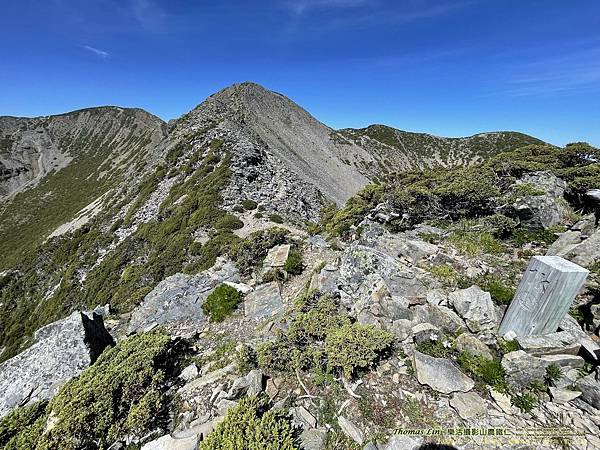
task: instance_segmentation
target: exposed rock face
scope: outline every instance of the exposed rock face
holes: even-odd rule
[[[131,144],[136,138],[148,139],[148,146],[156,145],[163,136],[164,121],[142,110],[113,107],[101,107],[81,110],[59,115],[34,118],[0,117],[0,200],[7,196],[36,184],[50,172],[62,169],[84,153],[98,151],[98,147],[111,146],[115,165],[121,159],[126,159],[132,148]]]
[[[178,273],[167,278],[157,285],[144,299],[141,305],[133,312],[129,326],[129,332],[144,331],[159,325],[180,326],[193,325],[206,320],[201,307],[205,299],[217,285],[226,281],[239,282],[239,275],[237,269],[229,262],[222,258],[210,269],[193,276]]]
[[[422,384],[426,384],[436,391],[446,394],[459,391],[464,392],[470,391],[474,386],[474,382],[460,371],[452,361],[442,358],[435,358],[425,354],[415,351],[414,356],[414,363],[418,381]]]
[[[90,316],[80,312],[74,312],[69,317],[45,326],[36,332],[33,345],[21,353],[0,365],[0,417],[8,413],[11,409],[45,399],[50,399],[55,395],[62,384],[80,373],[94,362],[106,347],[113,344],[113,339],[104,327],[102,317],[94,312]]]

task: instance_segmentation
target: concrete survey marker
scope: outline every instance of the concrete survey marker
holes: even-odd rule
[[[583,286],[589,271],[578,265],[558,256],[534,256],[530,261],[512,301],[503,319],[499,329],[499,334],[503,336],[512,330],[518,336],[542,335],[556,332],[561,321],[567,313],[573,301]]]

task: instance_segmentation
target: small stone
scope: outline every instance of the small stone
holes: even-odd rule
[[[276,382],[273,378],[269,378],[266,383],[266,387],[265,391],[268,397],[272,400],[276,397],[279,391]]]
[[[510,397],[508,395],[501,393],[490,387],[488,387],[489,392],[491,396],[495,402],[505,414],[510,415],[516,414],[518,411],[512,404]]]
[[[302,448],[305,450],[321,450],[324,448],[327,435],[327,431],[323,429],[314,428],[310,428],[304,430],[300,435],[300,440],[302,444]]]
[[[550,387],[549,389],[552,400],[555,403],[564,404],[562,403],[567,403],[582,395],[582,392],[565,389],[558,388],[554,387]]]
[[[400,380],[400,374],[398,373],[394,373],[392,376],[392,380],[395,384],[399,384]]]
[[[493,359],[493,355],[486,344],[476,337],[472,335],[467,333],[463,333],[456,338],[455,343],[457,350],[462,351],[466,351],[471,354],[475,356],[479,356],[483,357],[487,359]]]
[[[179,377],[185,381],[188,382],[195,378],[199,375],[198,367],[194,364],[190,364],[190,365],[183,369]]]
[[[361,446],[364,442],[364,435],[362,431],[354,424],[343,416],[338,416],[338,424],[343,432],[350,438]]]
[[[299,423],[304,425],[303,428],[315,428],[317,424],[317,420],[306,408],[302,406],[297,406],[299,407],[291,408],[291,412],[293,416],[297,419]]]
[[[231,400],[225,399],[223,399],[219,401],[217,405],[216,404],[217,408],[218,415],[223,416],[226,414],[229,409],[236,405],[236,402]]]
[[[486,405],[484,399],[474,392],[466,392],[468,393],[456,392],[452,397],[448,403],[457,411],[461,418],[465,419],[471,419],[471,418],[484,416],[486,411]]]

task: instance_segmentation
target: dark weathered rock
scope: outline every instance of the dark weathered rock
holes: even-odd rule
[[[600,411],[600,383],[597,378],[597,374],[591,374],[577,381],[577,385],[582,393],[580,398],[587,403]]]
[[[93,313],[89,316],[80,312],[75,312],[66,318],[48,325],[38,330],[34,337],[34,343],[26,350],[0,365],[0,416],[4,415],[14,408],[32,403],[39,400],[52,398],[57,392],[61,385],[81,372],[92,364],[106,347],[114,343],[112,338],[105,328],[101,316]]]

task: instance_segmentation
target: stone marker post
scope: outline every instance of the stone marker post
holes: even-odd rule
[[[530,261],[516,292],[501,323],[498,335],[503,336],[510,331],[515,332],[517,336],[539,335],[556,332],[561,321],[567,313],[574,299],[584,284],[589,271],[578,265],[558,256],[534,256]]]

